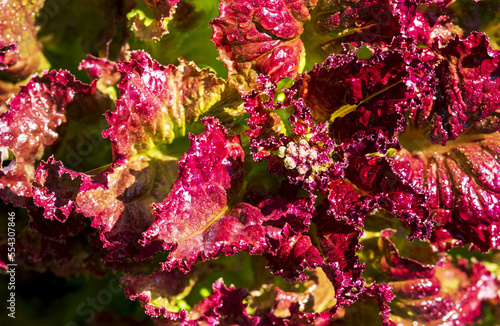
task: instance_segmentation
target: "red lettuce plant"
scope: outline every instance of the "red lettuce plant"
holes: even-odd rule
[[[4,207],[28,213],[17,234],[17,264],[23,269],[65,277],[117,275],[128,299],[139,301],[149,318],[140,322],[107,313],[85,319],[86,323],[181,325],[491,325],[500,318],[500,59],[500,8],[495,0],[293,0],[251,1],[151,0],[95,2],[44,0],[32,2],[9,0],[1,4],[0,57],[0,196]],[[7,270],[8,236],[1,235],[2,267]],[[82,14],[95,15],[95,19],[82,19]]]

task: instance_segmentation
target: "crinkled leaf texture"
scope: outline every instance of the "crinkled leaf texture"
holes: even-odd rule
[[[449,146],[445,150],[432,152],[422,151],[416,151],[412,153],[406,150],[399,152],[392,163],[393,170],[407,180],[416,188],[425,190],[428,195],[427,202],[435,221],[436,225],[432,238],[433,245],[441,250],[448,250],[455,246],[461,246],[471,242],[478,249],[485,252],[492,248],[499,248],[499,205],[500,193],[498,177],[500,170],[500,163],[497,158],[500,152],[500,140],[496,133],[477,141]]]
[[[404,79],[407,86],[418,90],[415,94],[415,103],[410,112],[414,126],[423,130],[424,134],[431,142],[445,145],[447,141],[454,140],[467,128],[485,120],[493,113],[500,110],[500,52],[491,50],[488,38],[485,34],[473,33],[467,38],[461,40],[458,36],[451,40],[443,48],[435,44],[430,48],[418,51],[409,63],[409,75]],[[487,126],[477,126],[477,128],[488,127],[485,131],[489,133],[499,130],[498,122],[490,121]]]
[[[355,50],[339,55],[331,55],[321,66],[317,66],[310,72],[302,75],[289,92],[291,104],[297,107],[302,99],[304,104],[310,110],[312,119],[316,123],[329,122],[328,132],[336,139],[341,151],[351,154],[361,155],[376,152],[385,153],[389,148],[398,147],[396,133],[403,129],[404,121],[403,111],[408,98],[408,90],[400,80],[405,76],[404,50],[381,47],[371,48],[372,56],[368,59],[360,59]]]
[[[171,161],[162,162],[150,161],[146,156],[140,156],[123,164],[114,167],[112,171],[108,171],[94,175],[76,172],[64,168],[61,162],[56,161],[52,158],[39,166],[34,182],[36,186],[34,193],[34,199],[36,204],[44,208],[44,217],[49,218],[54,218],[64,221],[73,210],[80,213],[92,219],[92,226],[98,229],[101,234],[100,237],[107,252],[106,261],[117,261],[148,258],[159,249],[159,244],[153,244],[145,248],[137,244],[141,234],[153,221],[150,205],[164,197],[168,191],[169,186],[175,178],[175,163]]]
[[[92,172],[88,174],[72,171],[53,159],[39,166],[35,180],[37,205],[44,207],[47,218],[64,221],[72,211],[78,211],[92,220],[92,226],[99,229],[103,243],[107,250],[106,260],[116,261],[127,259],[144,259],[150,256],[160,248],[159,241],[145,247],[138,244],[142,232],[146,231],[154,219],[150,204],[164,200],[177,176],[175,149],[171,151],[169,146],[175,137],[183,135],[186,124],[192,122],[212,107],[221,98],[226,86],[224,82],[205,69],[199,69],[193,64],[182,61],[179,66],[162,66],[142,52],[133,52],[131,62],[121,62],[118,69],[121,74],[121,81],[118,87],[121,91],[115,110],[107,113],[109,128],[102,134],[111,140],[114,159],[110,167]],[[90,68],[96,68],[96,62],[90,62]]]
[[[404,32],[404,28],[415,9],[416,5],[408,1],[407,2],[386,0],[362,0],[358,1],[346,0],[338,1],[314,1],[315,6],[310,10],[312,19],[307,25],[302,37],[306,47],[308,66],[312,68],[315,62],[321,62],[329,55],[333,53],[342,53],[343,45],[348,43],[357,46],[366,43],[373,44],[390,43],[393,37]]]
[[[207,69],[200,69],[193,63],[181,59],[178,66],[171,65],[163,66],[142,51],[132,52],[131,62],[120,62],[119,67],[122,77],[119,87],[121,94],[116,103],[116,110],[107,114],[108,121],[110,128],[103,133],[104,137],[109,137],[113,144],[114,159],[118,163],[139,153],[148,153],[148,155],[162,157],[163,146],[172,142],[174,138],[185,134],[186,125],[196,120],[203,114],[207,112],[217,103],[233,92],[222,79],[218,78]]]
[[[280,275],[286,280],[290,282],[305,282],[309,277],[303,272],[307,269],[313,269],[325,263],[319,250],[313,245],[309,236],[302,234],[294,235],[292,231],[287,226],[283,231],[283,235],[279,240],[279,244],[275,250],[274,248],[275,254],[267,253],[263,255],[269,262],[269,267],[275,275]]]
[[[168,303],[169,293],[173,295],[179,295],[179,291],[174,284],[179,277],[182,281],[182,284],[190,281],[184,276],[179,274],[177,278],[170,272],[154,272],[150,275],[141,275],[137,277],[129,277],[122,280],[122,284],[126,285],[126,294],[132,300],[139,299],[146,309],[146,313],[154,317],[157,325],[171,325],[175,324],[186,325],[197,325],[201,324],[210,325],[219,325],[221,322],[229,324],[248,325],[258,325],[259,317],[250,316],[246,310],[247,304],[243,304],[243,299],[249,295],[249,291],[243,288],[235,289],[235,286],[226,287],[222,279],[217,280],[214,284],[212,293],[192,308],[189,313],[183,309],[178,312],[174,312],[167,310],[164,303]]]
[[[260,91],[256,91],[245,97],[247,112],[252,116],[248,119],[250,144],[256,151],[253,155],[256,160],[268,159],[269,172],[286,175],[291,183],[298,184],[310,193],[319,190],[330,194],[331,214],[357,225],[362,225],[364,217],[371,209],[383,208],[406,223],[412,232],[412,237],[423,239],[430,236],[432,220],[426,207],[424,191],[409,186],[390,169],[388,153],[400,147],[398,135],[405,127],[405,111],[412,102],[411,92],[402,80],[408,75],[405,69],[404,51],[381,48],[373,48],[372,58],[365,60],[358,58],[353,50],[344,55],[332,55],[320,66],[316,66],[311,72],[303,74],[291,88],[283,90],[285,94],[284,102],[275,101],[280,96],[273,82],[264,79],[266,86]],[[356,195],[352,191],[350,196],[352,203],[341,202],[342,192],[347,186],[338,187],[345,176],[355,187]],[[350,210],[348,215],[342,210]],[[329,187],[337,188],[333,192]]]
[[[145,313],[155,318],[161,317],[166,319],[183,321],[187,321],[187,313],[185,310],[177,311],[176,301],[184,298],[191,290],[195,282],[198,278],[198,271],[194,270],[189,274],[185,274],[177,269],[169,272],[156,269],[152,273],[145,275],[141,274],[136,276],[127,275],[122,278],[121,283],[125,288],[125,294],[129,299],[134,300],[138,299],[145,308]]]
[[[42,161],[38,167],[34,176],[35,188],[33,192],[33,199],[36,205],[44,208],[44,214],[45,218],[52,220],[56,219],[64,223],[71,213],[77,209],[76,202],[76,197],[80,191],[82,192],[94,190],[100,187],[104,187],[104,184],[99,183],[101,176],[91,176],[66,169],[61,162],[56,161],[52,155],[46,162]],[[46,184],[50,185],[52,189],[36,187],[38,185],[44,185]]]
[[[153,21],[147,21],[147,17],[141,17],[137,14],[132,17],[130,22],[131,28],[137,36],[144,40],[158,41],[164,35],[168,33],[167,25],[176,11],[177,4],[180,0],[144,0],[145,4],[154,11],[154,16]]]
[[[445,8],[451,1],[410,0],[310,1],[295,0],[243,1],[222,0],[220,16],[212,21],[213,39],[230,76],[227,82],[181,58],[178,66],[160,64],[142,51],[130,53],[130,61],[117,64],[90,56],[81,65],[94,81],[91,86],[77,82],[68,72],[50,72],[34,78],[11,102],[11,109],[0,117],[1,142],[0,193],[5,200],[30,209],[33,227],[42,233],[26,232],[20,238],[20,252],[31,254],[24,265],[68,277],[80,267],[101,272],[100,260],[118,264],[145,260],[163,249],[167,260],[149,275],[127,275],[122,281],[129,299],[139,300],[158,325],[179,324],[318,325],[335,324],[358,308],[380,318],[384,325],[424,323],[465,325],[478,322],[487,300],[498,300],[499,280],[481,264],[445,261],[434,266],[401,256],[391,239],[392,230],[383,230],[376,250],[362,248],[363,227],[372,212],[384,210],[405,223],[411,238],[430,239],[432,247],[445,250],[468,242],[483,251],[498,247],[500,150],[499,145],[499,53],[491,50],[487,37],[476,32],[462,40]],[[49,156],[67,119],[67,107],[95,94],[96,85],[112,86],[121,78],[116,109],[105,114],[110,127],[102,134],[112,142],[113,159],[109,166],[84,173],[73,169],[53,156],[37,165],[42,156]],[[195,280],[212,271],[196,264],[239,252],[263,256],[271,273],[290,283],[304,282],[294,288],[263,282],[247,290],[216,281],[211,292],[188,312],[178,305],[194,287]],[[261,165],[245,158],[247,139],[235,133],[245,128],[232,121],[240,112],[232,105],[241,103],[237,90],[245,94],[249,143],[255,161],[268,160],[268,171],[285,177],[278,194],[249,191],[249,180]],[[145,1],[157,11],[148,38],[162,37],[178,1]],[[23,45],[0,47],[1,74],[15,67],[11,59]],[[368,286],[361,274],[374,257],[379,273]],[[307,49],[308,61],[333,53],[324,63],[301,75]],[[189,125],[204,116],[205,132],[184,137]],[[96,251],[78,247],[88,237]],[[111,37],[103,37],[96,48],[102,49]],[[115,24],[122,12],[105,22]],[[81,217],[89,217],[92,230]]]
[[[405,83],[421,90],[415,94],[415,105],[408,110],[409,117],[405,130],[397,136],[404,148],[390,160],[391,169],[403,182],[427,197],[426,204],[436,224],[431,240],[436,248],[447,250],[454,246],[460,246],[470,243],[483,252],[499,246],[498,226],[499,222],[499,191],[497,177],[499,170],[498,153],[499,149],[498,132],[500,128],[498,114],[500,103],[500,83],[498,78],[500,70],[500,52],[491,50],[487,37],[483,34],[473,33],[466,39],[453,38],[442,48],[433,47],[416,52],[409,64]]]
[[[211,262],[193,267],[189,274],[182,274],[179,270],[167,271],[156,270],[147,275],[125,276],[122,280],[122,285],[126,287],[126,295],[133,300],[139,300],[149,314],[160,325],[195,325],[199,324],[216,325],[229,321],[239,325],[279,325],[312,324],[320,325],[325,322],[331,320],[332,316],[327,310],[335,305],[334,290],[326,275],[319,269],[308,273],[312,277],[304,283],[295,285],[284,285],[278,286],[272,282],[278,280],[253,269],[244,273],[255,273],[255,283],[251,292],[244,288],[226,287],[220,278],[212,286],[212,293],[199,301],[189,310],[180,309],[179,303],[190,296],[197,282],[201,282],[217,270]]]
[[[119,82],[121,75],[118,69],[118,63],[103,58],[99,58],[92,55],[88,55],[79,65],[77,69],[86,71],[91,80],[97,80],[97,87],[100,91],[104,93],[109,92],[109,88]]]
[[[468,35],[474,31],[482,32],[488,35],[492,44],[492,48],[496,50],[500,50],[500,35],[498,32],[500,13],[500,3],[493,0],[483,0],[479,1],[473,0],[456,0],[450,8],[452,9],[455,17],[455,21],[464,32],[464,35]]]
[[[380,311],[383,325],[412,325],[416,324],[435,325],[478,325],[484,317],[486,308],[497,301],[500,283],[498,277],[486,269],[484,265],[472,259],[470,263],[463,259],[453,262],[451,258],[447,259],[443,258],[436,260],[430,259],[430,248],[426,246],[411,244],[400,238],[395,229],[383,229],[375,238],[367,237],[362,242],[363,246],[362,253],[369,266],[364,276],[369,280],[373,282],[356,303],[342,310],[340,325],[373,325],[373,320],[366,320],[365,315]],[[395,244],[396,240],[413,257],[423,257],[428,264],[421,263],[419,260],[403,257]]]
[[[69,73],[65,71],[51,71],[39,77],[34,77],[26,86],[22,87],[21,92],[11,100],[9,110],[0,116],[0,129],[1,133],[0,146],[2,162],[0,173],[0,190],[1,198],[6,202],[11,202],[18,206],[27,206],[32,195],[31,180],[34,176],[36,163],[41,159],[46,147],[52,145],[59,137],[57,128],[67,121],[66,115],[69,102],[81,106],[87,97],[92,97],[95,91],[95,85],[86,85],[78,81]]]
[[[359,59],[353,50],[343,55],[332,55],[320,66],[316,66],[311,72],[303,74],[290,89],[283,90],[286,95],[284,102],[275,101],[280,95],[271,81],[263,80],[265,86],[262,92],[254,92],[245,98],[247,111],[251,116],[248,121],[250,129],[247,133],[250,137],[252,147],[258,151],[253,155],[256,160],[268,159],[270,172],[287,175],[292,183],[301,184],[306,191],[326,190],[329,181],[343,178],[348,156],[361,155],[377,152],[385,153],[389,148],[398,147],[397,131],[402,131],[404,127],[403,105],[408,101],[407,89],[400,79],[405,75],[403,55],[402,51],[376,48],[370,60]]]
[[[325,273],[332,283],[336,291],[335,295],[340,306],[351,304],[357,300],[360,294],[364,292],[365,288],[365,280],[360,276],[364,269],[364,264],[359,261],[356,251],[360,249],[359,239],[364,231],[354,226],[341,221],[337,221],[327,214],[322,214],[314,221],[317,231],[317,239],[320,249],[323,254],[325,262],[322,267]]]
[[[144,234],[144,243],[148,244],[153,240],[162,240],[164,250],[170,250],[167,261],[162,265],[165,270],[173,270],[176,266],[187,273],[197,260],[203,261],[223,255],[231,255],[239,251],[245,251],[251,254],[262,254],[267,252],[265,256],[274,272],[290,281],[304,281],[308,278],[303,274],[306,268],[322,267],[337,289],[336,295],[341,304],[352,302],[357,296],[354,292],[362,292],[363,281],[359,278],[364,266],[358,262],[355,252],[358,248],[358,241],[361,231],[352,226],[345,225],[341,222],[330,224],[328,216],[317,220],[321,247],[327,257],[322,257],[318,248],[313,245],[309,236],[299,234],[306,230],[314,210],[311,200],[296,200],[287,205],[278,199],[262,202],[257,207],[241,201],[241,185],[243,178],[243,151],[237,137],[228,135],[218,122],[212,119],[204,118],[207,129],[202,135],[190,137],[192,146],[179,162],[179,176],[167,197],[161,204],[155,205],[153,211],[157,216],[156,220]],[[296,222],[304,218],[303,224]]]
[[[269,75],[274,82],[289,77],[295,79],[304,67],[307,55],[307,66],[312,68],[315,63],[321,63],[330,53],[343,53],[343,45],[348,43],[358,47],[367,42],[374,45],[391,43],[394,37],[401,34],[421,39],[425,43],[431,43],[442,35],[452,34],[453,29],[445,24],[451,19],[445,15],[438,22],[434,18],[435,12],[425,15],[417,11],[417,6],[422,5],[420,10],[429,9],[424,5],[429,5],[431,1],[410,1],[372,0],[313,1],[297,0],[262,1],[242,1],[225,0],[220,3],[221,14],[211,22],[213,33],[212,39],[218,49],[220,58],[226,66],[233,84],[246,94],[257,86],[256,81],[258,74]],[[443,1],[440,8],[444,8],[447,1]]]
[[[190,135],[191,147],[183,156],[179,162],[179,176],[168,195],[162,203],[154,206],[153,211],[157,219],[144,234],[144,244],[156,239],[162,241],[164,250],[171,250],[168,259],[163,265],[168,271],[176,267],[187,272],[198,259],[205,260],[216,257],[221,253],[229,255],[242,250],[255,254],[264,252],[268,246],[266,235],[272,236],[279,231],[276,227],[265,226],[266,218],[259,209],[249,204],[240,202],[240,190],[243,180],[243,165],[244,153],[237,136],[228,135],[226,130],[214,118],[203,118],[207,130],[199,136]]]
[[[163,268],[170,271],[177,267],[187,273],[197,260],[205,261],[223,255],[232,255],[239,251],[245,251],[251,254],[265,254],[274,273],[294,282],[306,280],[305,270],[321,267],[336,289],[336,297],[340,304],[352,303],[363,290],[364,281],[360,278],[363,267],[355,253],[359,246],[360,229],[342,222],[333,220],[327,215],[316,220],[319,243],[313,245],[310,237],[301,233],[306,231],[314,212],[311,199],[294,200],[288,203],[282,199],[265,200],[256,206],[241,201],[241,185],[243,178],[243,151],[237,137],[228,135],[226,130],[214,119],[205,118],[206,130],[202,135],[190,137],[192,146],[179,162],[179,177],[172,187],[171,191],[162,203],[154,206],[154,212],[157,216],[156,220],[144,234],[144,245],[154,240],[162,241],[164,250],[171,250]],[[323,258],[319,250],[326,253]]]
[[[43,6],[45,0],[37,0],[28,2],[13,0],[11,1],[3,1],[0,5],[0,72],[0,110],[10,96],[19,92],[19,84],[23,82],[26,83],[26,79],[34,73],[46,68],[47,63],[37,39],[37,28],[35,25],[35,15]]]
[[[360,262],[356,252],[360,249],[359,240],[363,232],[349,221],[341,220],[322,204],[317,211],[314,206],[315,196],[298,200],[279,198],[263,201],[258,206],[265,215],[271,217],[267,222],[281,230],[278,240],[268,237],[270,247],[263,256],[268,260],[268,266],[274,275],[280,275],[288,282],[294,283],[307,281],[309,277],[309,271],[314,270],[318,273],[323,273],[335,289],[334,297],[337,305],[320,317],[325,318],[344,305],[353,304],[366,289],[361,274],[364,269],[364,264]]]
[[[431,235],[434,226],[434,222],[427,206],[425,193],[421,190],[406,184],[399,175],[391,171],[390,161],[385,156],[379,157],[372,157],[368,155],[363,157],[353,157],[350,161],[346,176],[356,187],[364,193],[367,197],[363,198],[366,203],[359,208],[364,208],[365,206],[384,209],[392,215],[404,222],[411,232],[409,236],[410,240],[417,238],[421,240],[428,239]]]
[[[389,304],[391,308],[391,320],[397,324],[410,325],[414,322],[427,323],[434,325],[445,325],[449,324],[464,325],[475,325],[481,318],[481,313],[488,300],[497,299],[500,283],[497,277],[486,269],[483,264],[475,262],[471,265],[464,259],[460,259],[458,264],[453,264],[449,259],[435,266],[423,264],[415,260],[401,257],[396,247],[390,238],[395,230],[383,230],[379,239],[379,248],[381,252],[380,269],[384,272],[397,298]]]
[[[361,61],[352,50],[346,55],[335,55],[328,58],[324,64],[301,76],[291,89],[284,91],[287,96],[283,105],[275,100],[279,97],[273,84],[247,97],[247,111],[253,116],[249,119],[251,146],[258,151],[253,155],[257,159],[268,159],[270,172],[287,175],[290,181],[299,184],[308,191],[325,190],[328,183],[321,179],[331,169],[317,169],[309,161],[309,150],[318,146],[302,141],[290,143],[290,135],[297,138],[304,136],[313,141],[315,129],[322,135],[322,149],[328,148],[327,135],[338,144],[326,152],[331,161],[345,162],[334,175],[346,177],[362,195],[364,211],[380,207],[404,221],[412,231],[412,237],[430,238],[434,219],[440,227],[445,224],[456,231],[434,231],[434,237],[444,237],[441,248],[473,241],[482,251],[498,247],[496,201],[493,177],[497,169],[489,163],[485,170],[456,158],[458,166],[466,164],[474,166],[450,170],[443,166],[430,173],[418,166],[412,178],[397,162],[403,155],[393,157],[396,148],[406,147],[418,156],[420,151],[431,153],[435,151],[445,154],[455,146],[440,148],[431,144],[438,141],[443,145],[456,138],[468,128],[463,138],[476,142],[490,137],[484,134],[496,135],[499,127],[498,117],[499,86],[497,77],[499,70],[499,51],[491,51],[485,35],[474,33],[466,39],[453,38],[444,46],[434,45],[426,50],[400,39],[395,40],[394,46],[399,44],[403,49],[389,50],[379,47],[373,48],[371,58]],[[433,194],[419,180],[424,177],[423,173],[431,177],[433,173],[456,174],[456,182],[447,189],[447,197],[438,202],[426,199]],[[466,174],[473,175],[487,174],[486,187],[489,191],[478,190],[480,194],[471,193],[471,187],[460,184]],[[449,205],[455,205],[463,219],[451,218]],[[485,213],[478,218],[465,217],[478,209]],[[361,214],[354,214],[355,223],[362,221]],[[461,224],[471,225],[473,229],[457,227]],[[283,113],[289,113],[290,128]],[[450,198],[462,198],[458,203]],[[494,149],[490,156],[495,159]],[[333,179],[330,173],[326,179]],[[448,187],[446,182],[440,187]],[[457,145],[464,143],[459,139]]]
[[[246,1],[224,0],[219,5],[221,13],[218,18],[214,19],[211,23],[213,30],[212,40],[215,44],[219,52],[219,58],[225,63],[231,81],[241,91],[246,93],[258,85],[255,82],[258,74],[270,75],[273,81],[278,81],[286,77],[295,78],[303,67],[305,60],[305,50],[300,36],[303,31],[302,22],[310,18],[305,1],[300,0],[256,1]]]
[[[409,37],[421,45],[425,46],[429,46],[433,44],[445,44],[456,35],[462,36],[462,29],[454,23],[454,13],[446,7],[454,1],[449,0],[441,1],[413,1],[418,7],[413,7],[408,9],[404,7],[404,2],[401,2],[397,9],[406,14],[403,34]],[[422,2],[420,5],[418,2]]]
[[[338,152],[336,142],[328,133],[328,123],[315,124],[311,117],[311,112],[304,104],[302,100],[294,102],[294,110],[290,111],[290,106],[285,107],[280,101],[274,104],[273,100],[278,92],[275,84],[267,78],[262,78],[258,81],[265,85],[262,91],[255,91],[245,98],[246,102],[245,107],[250,116],[247,122],[250,128],[246,132],[250,138],[250,145],[255,150],[252,154],[255,161],[268,160],[268,171],[277,175],[286,175],[290,183],[302,186],[306,190],[311,193],[317,190],[326,190],[329,181],[342,178],[345,165],[343,154]]]
[[[40,272],[50,271],[57,275],[68,277],[75,274],[88,273],[102,275],[101,254],[98,249],[101,245],[97,237],[76,212],[70,212],[69,193],[74,189],[61,187],[57,192],[59,202],[67,216],[50,207],[47,213],[54,221],[43,218],[44,209],[36,206],[37,193],[33,191],[32,180],[37,177],[35,171],[40,159],[53,153],[60,155],[60,148],[75,148],[79,147],[77,132],[72,128],[69,134],[67,126],[75,123],[85,127],[88,123],[84,120],[101,116],[109,107],[109,99],[95,89],[95,83],[87,85],[77,81],[68,71],[51,71],[32,78],[26,86],[21,87],[21,91],[10,100],[9,110],[0,116],[0,142],[2,165],[0,175],[0,198],[5,202],[10,202],[19,207],[27,208],[30,220],[28,227],[18,230],[18,256],[20,264]],[[67,220],[66,224],[61,224],[59,220]],[[8,246],[2,246],[6,253]]]

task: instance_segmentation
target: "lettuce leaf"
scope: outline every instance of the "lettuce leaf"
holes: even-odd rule
[[[443,47],[439,48],[436,44],[430,49],[422,50],[409,65],[409,76],[405,80],[406,84],[416,89],[416,103],[411,109],[412,121],[415,127],[422,130],[431,143],[438,143],[445,145],[447,141],[454,140],[470,125],[485,119],[494,112],[499,110],[500,72],[499,64],[500,52],[491,50],[489,41],[484,34],[474,33],[465,39],[453,38]]]
[[[278,232],[277,228],[265,224],[267,218],[254,206],[240,202],[240,190],[243,180],[243,164],[244,154],[237,137],[228,135],[216,120],[204,117],[206,132],[196,137],[190,136],[191,147],[183,156],[179,162],[179,177],[163,202],[152,207],[157,219],[143,235],[145,244],[158,239],[162,242],[164,250],[170,250],[169,256],[163,267],[169,271],[176,267],[186,272],[199,259],[203,261],[217,256],[222,253],[227,255],[243,250],[253,254],[262,253],[268,246],[266,235],[272,236]]]
[[[496,299],[499,283],[495,275],[490,272],[480,263],[476,262],[468,263],[465,259],[461,259],[457,262],[446,260],[436,265],[426,265],[412,259],[401,257],[395,245],[391,240],[395,230],[383,230],[378,241],[378,262],[380,269],[384,274],[384,279],[388,280],[396,297],[389,305],[391,307],[390,316],[393,323],[400,323],[404,325],[410,325],[414,322],[419,322],[440,325],[448,323],[455,323],[465,325],[477,324],[481,319],[481,313],[487,304],[489,300]]]
[[[39,77],[34,77],[26,86],[22,87],[20,93],[11,100],[9,110],[0,116],[0,129],[2,133],[0,144],[2,159],[2,166],[0,180],[1,197],[6,202],[11,202],[18,206],[26,206],[32,196],[31,181],[34,176],[36,164],[43,156],[45,148],[53,144],[58,138],[58,127],[67,121],[66,115],[69,103],[75,101],[83,104],[86,98],[94,97],[95,85],[86,85],[76,80],[72,75],[65,71],[51,71]]]
[[[42,52],[42,49],[36,35],[38,30],[35,24],[35,15],[43,6],[45,0],[37,0],[28,2],[22,1],[5,1],[0,4],[0,22],[1,20],[0,36],[0,112],[5,111],[2,107],[10,96],[19,92],[20,86],[26,83],[31,75],[48,67],[47,62]]]
[[[167,26],[176,10],[177,4],[180,0],[145,0],[144,2],[153,12],[154,16],[153,21],[149,21],[147,17],[140,17],[145,14],[141,11],[141,15],[137,12],[128,15],[132,29],[141,39],[157,41],[164,35],[168,33]]]
[[[271,76],[272,81],[278,81],[284,78],[295,78],[304,66],[305,50],[300,37],[303,31],[302,22],[310,18],[305,1],[283,0],[270,2],[262,1],[241,1],[223,0],[220,5],[221,12],[218,18],[214,19],[211,23],[213,30],[212,40],[215,44],[219,52],[219,57],[227,67],[230,81],[243,92],[247,92],[256,86],[255,80],[259,73]]]
[[[92,219],[92,226],[99,229],[106,253],[106,260],[111,261],[127,260],[132,258],[145,259],[151,256],[160,249],[160,243],[156,242],[144,248],[138,242],[141,238],[141,233],[147,230],[155,220],[150,205],[156,202],[161,202],[167,195],[177,176],[176,162],[179,149],[183,147],[182,141],[187,123],[193,122],[202,114],[208,111],[221,99],[221,95],[226,89],[225,83],[207,70],[203,70],[183,61],[178,67],[161,65],[142,52],[133,52],[131,62],[122,62],[118,68],[121,75],[120,96],[116,103],[116,109],[105,114],[110,127],[103,132],[103,136],[110,139],[113,153],[113,161],[109,167],[83,173],[72,170],[51,158],[45,163],[40,165],[34,181],[36,188],[36,204],[45,209],[44,214],[46,218],[64,221],[74,210]],[[176,137],[181,141],[169,147]],[[143,93],[150,94],[146,103]],[[166,79],[170,83],[163,83]]]

